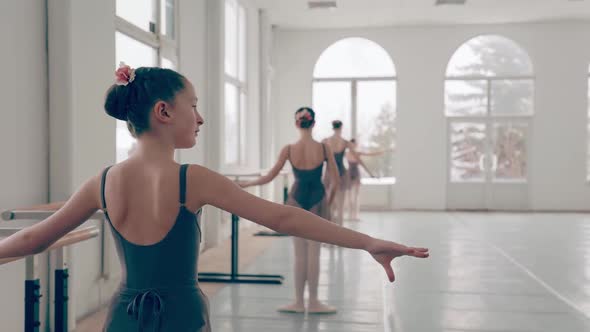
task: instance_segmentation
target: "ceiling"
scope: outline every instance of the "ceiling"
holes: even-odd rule
[[[489,24],[523,22],[539,22],[569,20],[590,20],[590,0],[467,0],[466,5],[453,5],[435,6],[436,0],[336,0],[338,8],[334,9],[321,9],[309,10],[307,6],[308,0],[250,0],[260,8],[268,10],[272,24],[285,28],[305,29],[322,28],[344,28],[407,25],[471,24]]]

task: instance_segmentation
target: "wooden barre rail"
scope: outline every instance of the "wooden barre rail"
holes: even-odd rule
[[[1,216],[3,220],[8,221],[17,219],[17,215],[20,214],[30,212],[50,212],[50,211],[54,212],[60,209],[65,203],[65,200],[60,202],[54,202],[52,203],[33,206],[13,209],[4,211],[2,212]],[[18,218],[19,219],[25,219],[23,218]]]
[[[262,171],[243,173],[222,173],[223,176],[230,178],[252,177],[255,177],[262,176],[268,173],[271,170],[260,170]],[[279,176],[285,176],[290,174],[289,172],[285,171],[280,171]]]
[[[76,230],[75,230],[67,234],[61,238],[52,245],[45,251],[47,251],[60,248],[66,246],[84,241],[98,236],[100,232],[96,226],[91,226]],[[0,265],[1,265],[18,260],[25,258],[27,256],[22,256],[20,257],[12,257],[8,258],[0,259]]]
[[[20,210],[39,211],[46,211],[57,210],[61,208],[67,202],[63,201],[58,201],[60,202],[55,202],[28,207],[20,208],[14,210]]]
[[[19,219],[21,220],[25,219],[32,219],[37,220],[44,219],[50,216],[62,207],[67,203],[63,201],[61,202],[57,202],[29,207],[20,208],[8,210],[2,212],[1,217],[3,220],[8,221]],[[103,219],[104,214],[100,209],[89,218],[87,219]]]

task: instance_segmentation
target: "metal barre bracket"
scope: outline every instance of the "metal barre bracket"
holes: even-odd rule
[[[3,211],[1,215],[2,219],[6,221],[13,220],[14,218],[14,213],[11,211]]]

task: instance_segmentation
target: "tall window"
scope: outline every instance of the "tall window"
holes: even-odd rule
[[[445,114],[448,120],[449,144],[449,181],[454,182],[502,182],[527,181],[527,136],[534,110],[533,104],[534,88],[533,66],[526,52],[511,40],[500,36],[486,35],[474,38],[462,45],[455,53],[448,64],[445,83]]]
[[[315,66],[313,76],[313,107],[316,112],[317,123],[314,130],[314,136],[320,140],[332,135],[331,122],[336,119],[343,121],[343,136],[348,139],[356,138],[359,150],[368,151],[387,150],[383,155],[363,158],[368,167],[379,177],[394,177],[396,136],[395,122],[396,116],[396,88],[397,84],[395,66],[387,52],[380,46],[372,41],[362,38],[347,38],[334,43],[321,54]]]
[[[177,27],[176,0],[116,0],[116,26],[117,30],[115,34],[116,56],[115,68],[121,61],[135,68],[145,66],[160,66],[166,68],[176,69],[178,64],[176,35]],[[117,120],[116,135],[116,161],[120,162],[128,158],[137,140],[130,135],[125,122]]]
[[[246,64],[246,41],[247,37],[246,14],[245,8],[240,4],[238,0],[225,0],[225,59],[224,63],[225,71],[225,78],[224,93],[225,97],[224,114],[224,128],[223,132],[225,140],[224,159],[226,165],[246,165],[246,122],[245,118],[247,101]]]

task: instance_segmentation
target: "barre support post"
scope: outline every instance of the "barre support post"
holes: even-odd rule
[[[231,269],[230,273],[202,272],[198,274],[198,280],[202,282],[236,283],[263,284],[282,284],[284,277],[280,275],[252,274],[243,274],[239,273],[239,261],[238,257],[239,245],[239,216],[231,214],[232,229],[231,238]],[[240,176],[236,176],[237,181]]]
[[[26,276],[25,281],[25,299],[24,303],[25,307],[24,328],[25,332],[39,332],[40,326],[41,324],[39,319],[40,313],[39,308],[39,304],[41,296],[40,291],[40,281],[37,275],[36,265],[37,261],[36,256],[32,255],[25,258],[25,272]]]

